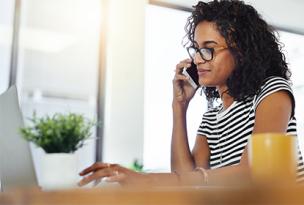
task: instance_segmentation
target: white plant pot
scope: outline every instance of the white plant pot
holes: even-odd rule
[[[77,159],[75,154],[61,153],[55,153],[53,154],[46,154],[42,157],[41,164],[41,186],[43,190],[47,190],[64,189],[73,188],[77,187],[78,178],[77,171]]]

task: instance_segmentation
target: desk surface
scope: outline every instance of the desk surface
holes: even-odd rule
[[[271,187],[267,188],[263,187],[170,187],[148,188],[105,188],[83,189],[79,189],[56,191],[48,191],[46,192],[35,189],[24,189],[16,190],[0,194],[0,204],[4,204],[8,205],[12,204],[43,205],[75,205],[104,205],[102,204],[110,205],[114,204],[123,205],[181,205],[226,204],[304,204],[304,186],[300,187]]]

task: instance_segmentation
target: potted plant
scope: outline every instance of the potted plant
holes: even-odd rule
[[[23,138],[33,143],[44,150],[46,154],[43,157],[41,163],[41,176],[40,185],[45,189],[69,188],[75,186],[77,182],[77,161],[74,152],[84,145],[84,141],[91,136],[91,128],[96,124],[91,121],[84,118],[83,115],[73,113],[65,114],[56,113],[51,117],[47,115],[39,118],[34,112],[33,117],[30,119],[31,123],[30,125],[20,129]]]

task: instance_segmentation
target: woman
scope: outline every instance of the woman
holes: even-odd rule
[[[89,174],[79,183],[82,185],[94,180],[104,177],[108,177],[108,181],[115,181],[124,184],[156,184],[161,185],[219,183],[239,181],[240,177],[246,179],[249,173],[247,154],[247,143],[250,136],[255,133],[272,132],[282,132],[296,136],[296,121],[294,116],[295,102],[289,82],[290,74],[283,54],[272,30],[252,6],[245,4],[241,1],[232,1],[213,1],[208,3],[200,2],[195,6],[186,26],[187,36],[190,44],[187,49],[190,57],[177,64],[173,85],[173,127],[171,152],[171,163],[172,173],[159,173],[147,174],[137,173],[120,166],[103,163],[96,163],[82,172],[82,176]],[[186,114],[189,103],[196,92],[188,82],[188,78],[182,74],[183,67],[190,67],[192,61],[197,66],[199,77],[199,83],[204,91],[208,101],[212,102],[220,97],[222,104],[219,106],[208,110],[203,116],[198,132],[194,147],[191,153],[188,143],[186,124]],[[303,163],[299,152],[299,173],[299,180],[303,178]]]

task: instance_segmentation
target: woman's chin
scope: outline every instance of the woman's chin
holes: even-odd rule
[[[215,87],[214,83],[213,83],[209,80],[205,78],[201,79],[199,79],[199,82],[200,86],[209,87]]]

